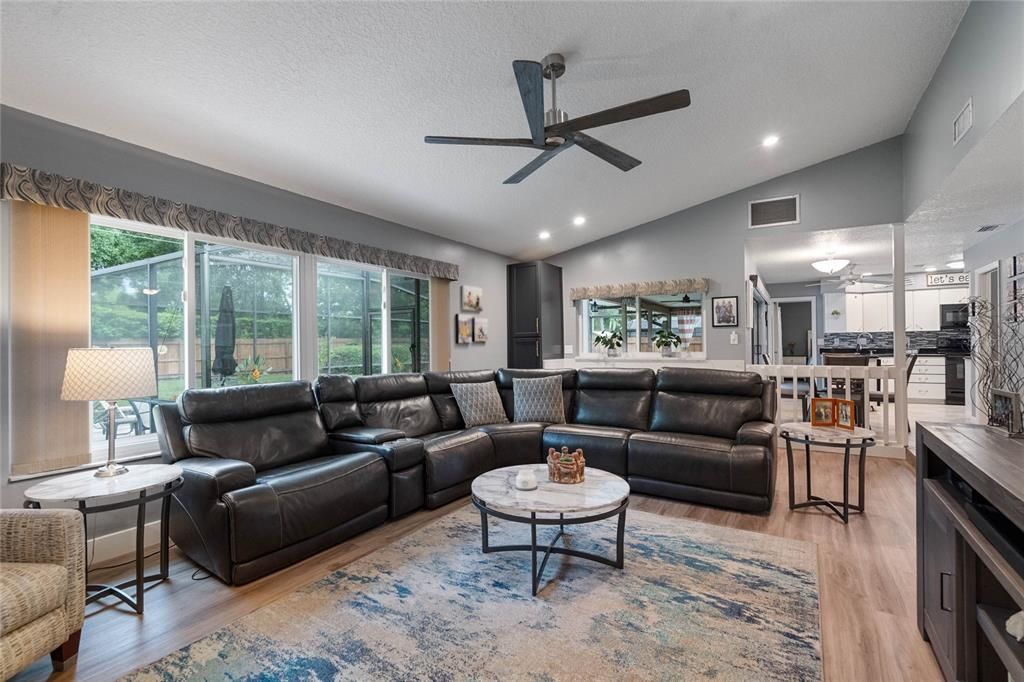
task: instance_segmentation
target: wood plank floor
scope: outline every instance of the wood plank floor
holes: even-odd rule
[[[904,680],[919,682],[943,679],[930,649],[916,631],[914,473],[900,460],[867,458],[867,513],[852,516],[849,527],[818,510],[789,511],[784,453],[779,462],[775,504],[770,515],[750,515],[635,495],[630,508],[817,543],[822,635],[826,680]],[[191,578],[196,566],[172,548],[171,579],[146,590],[146,613],[141,617],[122,606],[89,605],[77,667],[60,675],[51,673],[48,659],[42,659],[15,679],[22,680],[110,680],[159,658],[324,575],[395,540],[468,503],[460,501],[434,511],[422,511],[369,532],[289,568],[240,588],[227,587],[214,578],[197,581]],[[816,494],[841,495],[841,457],[830,453],[814,453],[812,466]],[[90,580],[109,581],[131,577],[130,567],[95,573]],[[797,466],[798,496],[803,467]]]

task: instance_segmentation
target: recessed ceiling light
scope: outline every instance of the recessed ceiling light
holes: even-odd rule
[[[573,226],[581,226],[586,223],[586,219],[583,215],[578,215],[573,218]]]
[[[937,267],[933,266],[928,266],[924,268],[925,273],[926,272],[933,272],[937,270]]]
[[[762,146],[767,148],[774,147],[779,141],[779,136],[773,134],[765,137],[762,142]]]
[[[963,269],[965,264],[963,260],[953,261],[946,264],[948,268],[959,269]]]
[[[874,274],[870,272],[869,272],[862,273],[861,277],[868,277],[873,275]]]
[[[550,238],[552,234],[548,231],[541,231],[538,236],[540,240],[546,240]]]

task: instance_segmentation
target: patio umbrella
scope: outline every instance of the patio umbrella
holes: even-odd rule
[[[215,334],[215,356],[212,371],[221,376],[222,384],[227,377],[235,373],[237,363],[234,357],[236,337],[236,324],[232,290],[230,286],[224,286],[222,289]]]

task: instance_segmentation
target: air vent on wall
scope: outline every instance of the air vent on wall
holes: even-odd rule
[[[751,229],[799,223],[799,194],[790,196],[779,197],[749,202],[749,226]]]
[[[997,229],[1002,225],[999,224],[991,224],[987,225],[980,226],[977,230],[977,232],[988,232],[993,231]]]

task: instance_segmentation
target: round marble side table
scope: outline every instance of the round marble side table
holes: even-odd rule
[[[813,426],[808,422],[791,422],[780,425],[779,432],[786,444],[788,466],[789,504],[790,509],[823,506],[835,513],[847,525],[850,511],[861,513],[864,511],[865,488],[865,461],[867,448],[875,445],[875,432],[858,426],[851,430],[834,427]],[[813,495],[811,489],[811,461],[810,454],[811,446],[841,448],[844,452],[843,477],[843,501],[829,500]],[[805,453],[806,493],[807,501],[796,503],[795,498],[793,443],[804,445]],[[851,504],[849,498],[849,463],[854,448],[859,449],[858,480],[858,504]]]
[[[532,464],[500,468],[480,475],[472,483],[472,503],[480,510],[482,533],[482,551],[486,553],[512,551],[531,551],[532,594],[536,596],[542,574],[550,554],[562,554],[590,560],[620,569],[625,565],[623,559],[625,515],[629,500],[630,486],[623,478],[602,470],[586,468],[584,481],[577,484],[562,484],[549,481],[547,464]],[[555,545],[565,534],[565,526],[599,521],[618,515],[615,559],[570,548]],[[531,530],[531,544],[493,546],[489,544],[488,516],[529,525]],[[559,526],[546,549],[542,548],[543,557],[538,569],[537,526]],[[539,486],[532,490],[518,490],[515,485],[517,474],[521,469],[533,469]]]
[[[96,477],[91,469],[53,478],[37,484],[26,491],[24,507],[40,509],[43,502],[76,502],[86,525],[86,556],[88,556],[88,515],[137,506],[135,578],[115,585],[88,584],[88,563],[86,580],[87,604],[109,596],[115,596],[142,615],[144,607],[144,583],[165,580],[168,576],[169,541],[168,536],[168,523],[170,495],[183,485],[182,470],[178,465],[156,464],[130,465],[127,472],[113,477]],[[160,572],[144,576],[144,533],[146,504],[162,500],[160,528]],[[109,502],[105,500],[135,493],[135,497]],[[134,600],[123,589],[134,584],[135,588]]]

